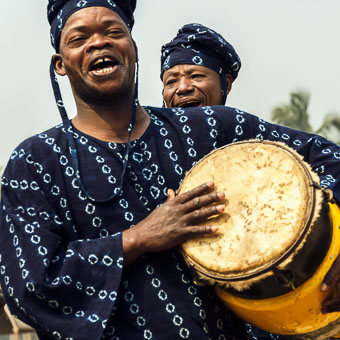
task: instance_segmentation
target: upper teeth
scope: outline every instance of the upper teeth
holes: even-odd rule
[[[100,63],[105,62],[109,62],[112,60],[110,58],[106,57],[105,58],[101,58],[97,60],[94,64],[94,66]]]

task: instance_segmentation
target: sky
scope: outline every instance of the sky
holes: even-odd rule
[[[132,34],[138,45],[140,65],[140,82],[139,97],[142,105],[161,106],[162,101],[161,94],[162,85],[159,77],[160,63],[160,51],[162,44],[172,39],[180,27],[188,23],[201,23],[217,31],[233,45],[242,60],[242,67],[227,101],[227,105],[239,108],[268,120],[274,107],[288,102],[290,92],[301,89],[309,91],[311,95],[310,107],[311,123],[315,129],[320,125],[325,114],[334,111],[340,113],[340,18],[340,0],[208,0],[138,0],[135,16],[136,23]],[[60,120],[50,84],[48,68],[53,51],[49,38],[49,27],[46,16],[47,0],[24,0],[8,1],[0,0],[0,25],[1,39],[0,56],[1,66],[0,96],[1,102],[0,165],[5,165],[13,149],[24,139],[58,124]],[[64,99],[70,118],[75,114],[75,107],[67,81],[62,80],[62,90]]]

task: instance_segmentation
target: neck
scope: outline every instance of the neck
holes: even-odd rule
[[[87,103],[76,97],[77,114],[72,121],[74,126],[81,131],[100,140],[121,143],[127,142],[128,138],[128,129],[133,111],[132,106],[133,99],[126,100],[122,99],[115,100],[114,102],[104,102],[95,105]],[[150,118],[143,108],[137,103],[136,112],[136,119],[134,127],[131,134],[131,140],[134,140],[140,137],[144,132],[149,124]]]

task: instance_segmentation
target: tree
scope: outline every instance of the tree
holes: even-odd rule
[[[325,117],[323,122],[319,128],[315,130],[312,127],[309,121],[310,117],[308,111],[310,96],[307,92],[301,90],[290,93],[290,103],[275,107],[272,112],[271,117],[272,121],[278,124],[283,125],[310,133],[321,135],[328,139],[332,140],[338,144],[340,144],[340,115],[334,112],[328,113]]]

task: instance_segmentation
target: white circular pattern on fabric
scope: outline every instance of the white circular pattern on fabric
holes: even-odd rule
[[[88,262],[92,265],[93,265],[97,264],[98,260],[98,258],[95,254],[91,254],[88,258]]]
[[[149,330],[145,330],[144,333],[144,338],[148,340],[151,339],[152,339],[152,332]]]
[[[181,328],[179,334],[181,337],[181,338],[186,339],[188,339],[190,335],[190,334],[189,330],[185,328]]]
[[[60,158],[60,164],[64,166],[68,164],[68,160],[66,156],[62,155]]]
[[[109,298],[111,301],[115,301],[117,297],[117,292],[113,291],[112,291],[109,296]]]
[[[29,234],[32,234],[35,230],[35,228],[31,225],[29,224],[25,226],[25,232]]]
[[[192,60],[194,64],[199,65],[201,65],[203,63],[203,59],[201,57],[197,56],[194,56]]]
[[[175,307],[172,303],[168,303],[166,306],[166,310],[169,314],[170,312],[170,314],[175,312]]]
[[[280,137],[279,133],[276,131],[274,131],[271,133],[273,137],[278,138]]]
[[[158,293],[158,295],[159,299],[163,301],[167,300],[168,297],[166,292],[164,290],[160,290]]]
[[[65,315],[70,315],[72,312],[73,311],[72,307],[68,306],[64,306],[62,309],[62,310]]]
[[[22,180],[20,183],[20,188],[23,190],[27,190],[28,186],[28,182],[26,180]]]
[[[194,304],[198,307],[200,307],[202,304],[202,300],[200,298],[196,297],[194,299]]]
[[[92,286],[88,286],[85,291],[87,295],[91,296],[95,294],[96,291],[94,287]]]
[[[190,279],[189,278],[186,274],[182,274],[182,282],[187,284],[190,283]]]
[[[101,300],[104,300],[107,296],[108,294],[106,290],[101,290],[98,295]]]
[[[70,177],[72,177],[74,174],[75,173],[73,168],[69,166],[68,166],[65,171],[65,174]]]
[[[201,309],[199,313],[200,316],[203,320],[206,319],[206,311],[202,309]]]
[[[55,185],[51,188],[51,192],[54,196],[58,196],[60,193],[60,188],[56,185]]]
[[[216,124],[216,120],[214,118],[210,117],[209,119],[208,117],[208,124],[211,126],[215,126]]]
[[[154,268],[150,265],[149,264],[146,268],[146,270],[147,274],[152,275],[154,274]]]
[[[34,292],[35,290],[35,285],[31,282],[27,282],[26,285],[27,290],[31,292]]]
[[[133,314],[137,314],[139,311],[139,306],[135,304],[132,304],[130,307],[130,312]]]
[[[89,146],[88,150],[92,153],[96,153],[97,151],[97,149],[95,147],[91,146]]]
[[[197,288],[193,286],[189,286],[188,289],[188,293],[191,295],[196,295],[197,293]]]
[[[219,318],[217,321],[217,327],[218,329],[222,329],[223,327],[223,321]]]
[[[39,244],[41,240],[41,238],[37,235],[33,235],[31,238],[31,242],[34,244]]]
[[[144,317],[138,316],[137,319],[137,323],[140,327],[144,327],[146,323],[146,321]]]
[[[191,132],[191,128],[187,125],[185,125],[182,130],[185,134],[189,134]]]
[[[195,149],[191,148],[188,150],[188,152],[189,156],[194,158],[195,157],[197,156],[197,153]]]
[[[84,317],[85,316],[85,312],[83,311],[78,311],[75,313],[76,317]]]
[[[19,257],[22,255],[22,248],[18,247],[17,249],[16,247],[16,256]]]
[[[241,126],[239,125],[237,125],[235,129],[236,134],[240,136],[241,135],[243,134],[243,130]]]
[[[173,323],[177,326],[181,326],[183,322],[183,318],[178,315],[175,315],[173,318]]]
[[[152,286],[156,288],[159,288],[161,284],[161,281],[159,279],[155,278],[153,278],[151,284],[152,282]]]
[[[38,250],[39,254],[43,256],[47,255],[48,251],[46,247],[40,246],[39,246]]]
[[[93,314],[89,316],[88,319],[90,322],[95,323],[98,321],[99,321],[99,319],[98,315],[94,314]]]
[[[134,294],[131,292],[129,291],[125,293],[124,297],[126,302],[132,302],[134,298]]]
[[[178,160],[178,155],[173,151],[171,151],[169,155],[171,160],[175,162]]]
[[[218,133],[216,129],[212,129],[210,133],[210,136],[215,139],[218,135]]]
[[[18,237],[17,235],[14,235],[13,240],[13,244],[16,248],[17,247],[19,242]]]
[[[88,203],[86,206],[85,210],[87,214],[94,214],[94,213],[96,209],[96,208],[92,203]]]

